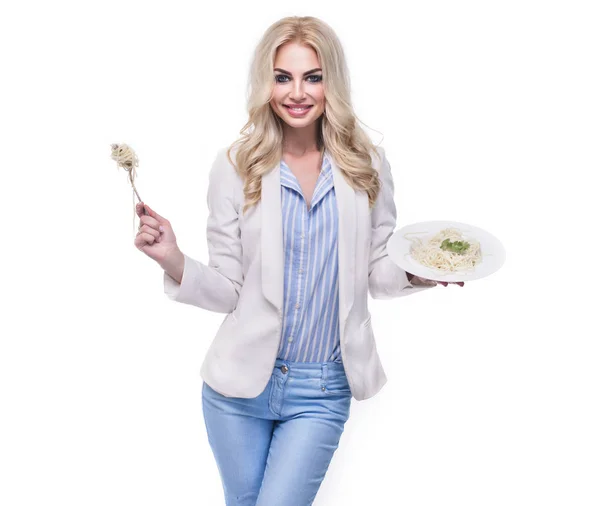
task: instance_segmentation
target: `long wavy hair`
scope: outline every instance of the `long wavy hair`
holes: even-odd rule
[[[371,151],[379,158],[376,147],[359,125],[351,103],[349,74],[343,48],[333,29],[320,19],[310,16],[293,16],[280,19],[267,29],[255,50],[249,74],[247,107],[249,116],[248,121],[240,131],[241,136],[227,150],[227,157],[243,180],[245,202],[242,213],[259,202],[261,195],[261,177],[278,164],[283,155],[283,121],[270,107],[275,82],[274,63],[278,48],[287,43],[296,43],[312,48],[316,53],[322,69],[325,101],[325,110],[319,119],[317,145],[321,150],[327,149],[340,169],[345,179],[354,189],[368,193],[369,207],[374,206],[381,184],[377,170],[372,167]],[[230,154],[235,149],[235,163]]]

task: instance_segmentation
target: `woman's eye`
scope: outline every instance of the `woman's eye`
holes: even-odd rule
[[[307,79],[315,78],[314,80],[310,80],[309,82],[314,83],[320,82],[322,79],[322,75],[312,75],[307,77]],[[286,80],[289,76],[281,74],[280,74],[276,76],[276,82],[281,83],[286,82],[288,81],[283,81],[279,79],[281,78],[285,78]]]

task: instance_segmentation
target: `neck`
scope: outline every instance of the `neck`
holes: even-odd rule
[[[302,128],[294,128],[284,123],[283,134],[283,152],[295,156],[302,156],[308,153],[317,152],[320,150],[318,145],[316,131],[318,122],[313,122],[312,124]]]

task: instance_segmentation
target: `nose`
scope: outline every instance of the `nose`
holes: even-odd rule
[[[293,89],[290,95],[290,98],[294,99],[296,101],[302,100],[303,99],[305,94],[304,91],[303,82],[300,80],[296,80],[295,84],[293,85]]]

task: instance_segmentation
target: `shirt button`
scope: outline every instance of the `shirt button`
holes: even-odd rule
[[[292,342],[293,341],[293,337],[291,335],[288,339],[289,342]]]
[[[300,308],[300,304],[298,303],[296,303],[295,306],[296,309]]]
[[[301,236],[301,239],[304,239],[305,235],[306,234],[301,234],[300,238]]]
[[[303,271],[303,270],[301,267],[299,270],[299,273],[302,273]]]

